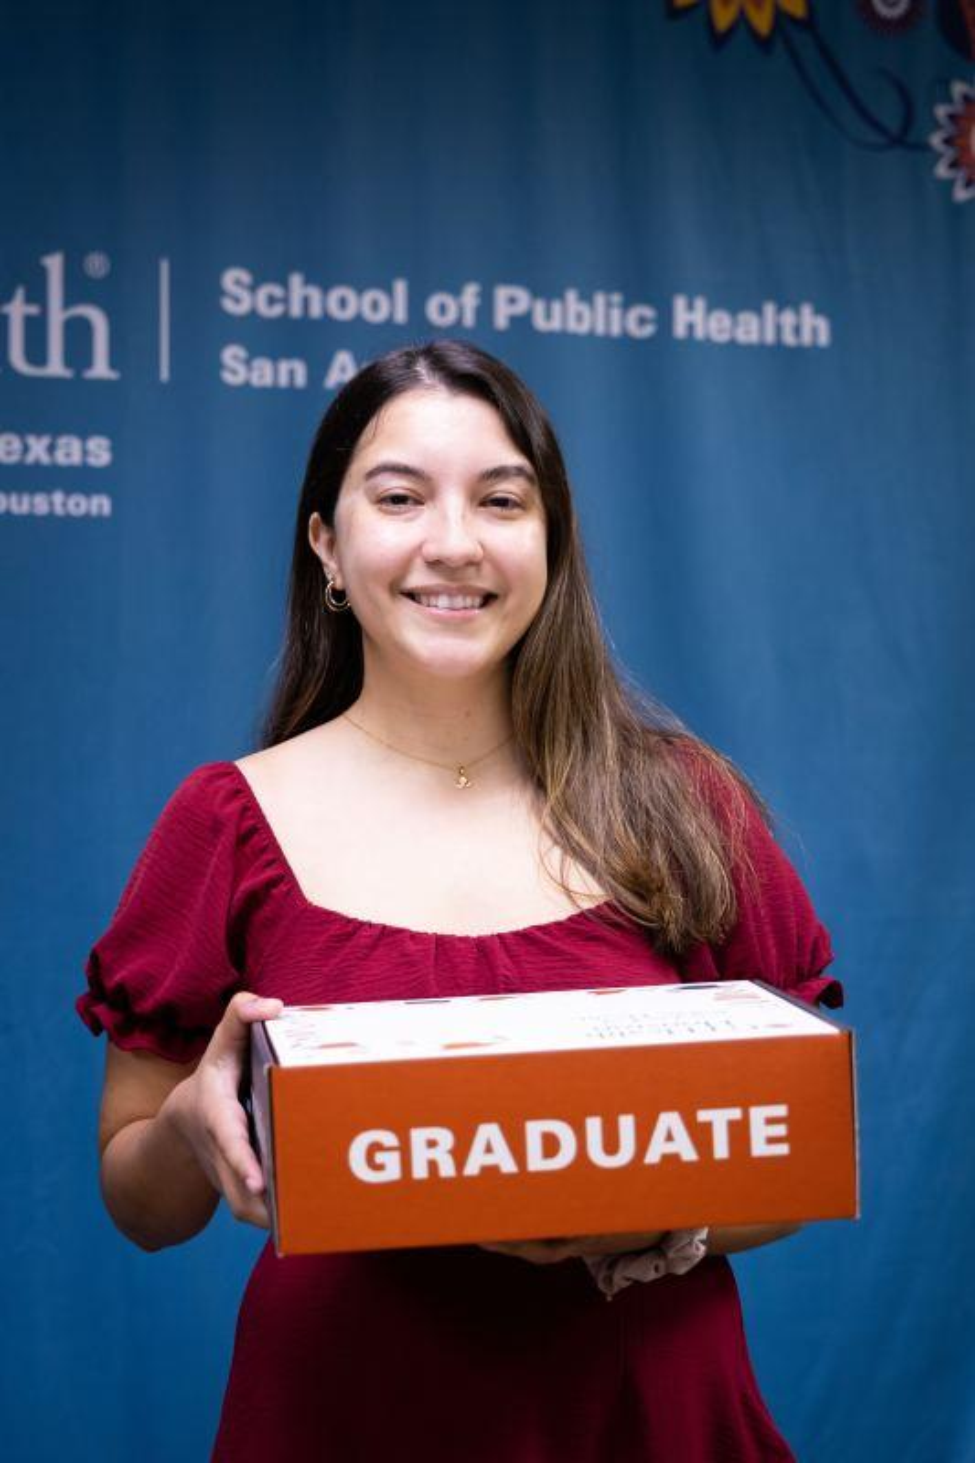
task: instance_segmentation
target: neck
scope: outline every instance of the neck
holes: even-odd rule
[[[349,710],[351,717],[368,731],[406,753],[447,763],[465,763],[493,750],[511,736],[510,686],[506,667],[487,679],[479,677],[476,681],[433,678],[423,684],[405,682],[382,672],[371,673],[367,664],[361,695]]]

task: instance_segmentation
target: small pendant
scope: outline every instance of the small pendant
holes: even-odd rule
[[[467,775],[465,768],[460,765],[457,770],[457,776],[455,780],[455,786],[462,789],[472,785],[471,781]]]

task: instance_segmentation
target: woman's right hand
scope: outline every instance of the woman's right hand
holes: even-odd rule
[[[212,1186],[226,1201],[235,1218],[268,1229],[269,1217],[264,1195],[266,1186],[259,1159],[250,1143],[247,1116],[238,1096],[249,1050],[249,1026],[279,1016],[283,1007],[282,1001],[241,992],[232,998],[193,1074],[172,1090],[161,1111],[193,1154]]]

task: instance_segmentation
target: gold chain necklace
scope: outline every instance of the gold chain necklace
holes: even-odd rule
[[[441,768],[455,773],[454,785],[462,790],[474,785],[468,774],[468,770],[496,753],[512,739],[512,733],[489,751],[465,764],[446,764],[409,753],[369,731],[346,712],[344,718],[366,736],[402,756]]]

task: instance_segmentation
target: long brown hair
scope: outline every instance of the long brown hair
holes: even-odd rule
[[[316,510],[329,527],[349,461],[366,426],[390,399],[409,390],[436,387],[482,399],[497,409],[513,442],[532,464],[541,490],[546,518],[548,577],[544,599],[533,622],[510,654],[514,738],[541,796],[544,828],[562,854],[561,884],[574,897],[565,880],[566,861],[573,860],[592,875],[620,909],[649,928],[661,951],[678,956],[698,941],[718,941],[731,927],[736,911],[736,880],[747,868],[741,837],[749,803],[767,817],[760,799],[730,760],[688,732],[670,712],[623,680],[612,662],[592,595],[563,457],[551,423],[535,397],[508,366],[467,341],[442,340],[395,350],[364,367],[336,396],[315,433],[297,510],[284,645],[261,740],[269,747],[339,716],[359,697],[363,676],[362,634],[353,613],[333,614],[324,610],[321,566],[308,541],[308,520]]]

